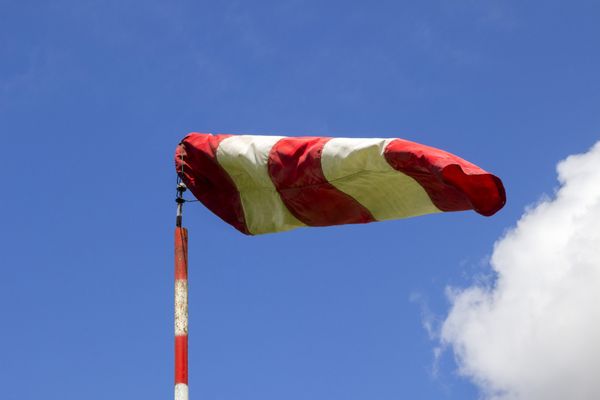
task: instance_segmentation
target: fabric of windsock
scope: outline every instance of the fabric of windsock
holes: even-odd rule
[[[475,165],[445,151],[401,139],[301,137],[293,137],[191,133],[183,139],[177,148],[175,157],[177,173],[196,198],[222,219],[243,233],[252,235],[284,231],[305,226],[312,227],[374,222],[448,211],[473,210],[482,215],[490,217],[505,205],[505,191],[500,179]]]

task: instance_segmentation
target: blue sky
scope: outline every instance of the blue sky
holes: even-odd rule
[[[363,1],[22,1],[0,0],[0,173],[2,177],[0,313],[0,398],[5,399],[162,399],[172,397],[174,168],[172,155],[179,140],[190,131],[210,132],[357,137],[400,137],[449,150],[502,177],[509,197],[506,207],[492,219],[464,212],[366,225],[301,230],[252,238],[243,236],[196,203],[185,206],[185,224],[190,230],[190,394],[193,399],[477,399],[478,387],[458,374],[451,348],[435,363],[433,352],[439,343],[423,327],[425,321],[443,319],[449,308],[446,286],[464,287],[489,271],[486,262],[496,240],[519,218],[525,207],[556,188],[555,163],[570,154],[586,151],[600,136],[600,54],[598,48],[600,5],[592,1]]]

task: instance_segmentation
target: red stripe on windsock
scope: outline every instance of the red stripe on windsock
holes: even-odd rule
[[[303,138],[284,138],[277,142],[270,151],[268,166],[269,175],[282,200],[290,212],[303,223],[310,226],[323,226],[343,224],[372,222],[375,220],[369,211],[352,197],[340,191],[327,181],[321,168],[321,155],[323,147],[329,138],[307,137]]]
[[[227,173],[219,164],[216,157],[216,152],[220,142],[232,135],[215,135],[191,133],[182,140],[181,144],[177,147],[175,157],[176,169],[185,184],[197,199],[222,219],[244,233],[249,234],[246,226],[244,213],[239,193],[234,183]]]
[[[184,335],[180,336],[175,336],[175,384],[182,383],[188,384],[188,335]]]
[[[481,214],[487,216],[492,215],[502,208],[506,200],[505,191],[500,179],[471,163],[445,151],[400,139],[396,139],[387,146],[384,153],[387,162],[395,169],[413,178],[425,189],[435,206],[444,211],[459,211],[472,209]]]

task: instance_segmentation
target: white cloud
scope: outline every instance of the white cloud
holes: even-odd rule
[[[473,381],[480,389],[485,399],[566,400],[600,399],[600,141],[587,153],[570,156],[557,166],[560,186],[554,198],[544,200],[525,212],[515,227],[496,243],[490,263],[498,278],[493,285],[476,284],[464,290],[449,290],[452,307],[441,328],[441,343],[452,348],[459,367],[459,373]]]

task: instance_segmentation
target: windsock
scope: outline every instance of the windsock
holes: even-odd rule
[[[506,198],[503,185],[500,179],[477,166],[448,152],[402,139],[298,137],[191,133],[185,137],[176,149],[175,160],[177,173],[196,198],[215,214],[244,234],[253,235],[285,231],[300,227],[314,227],[375,222],[442,212],[472,210],[484,216],[491,216],[504,206]]]

